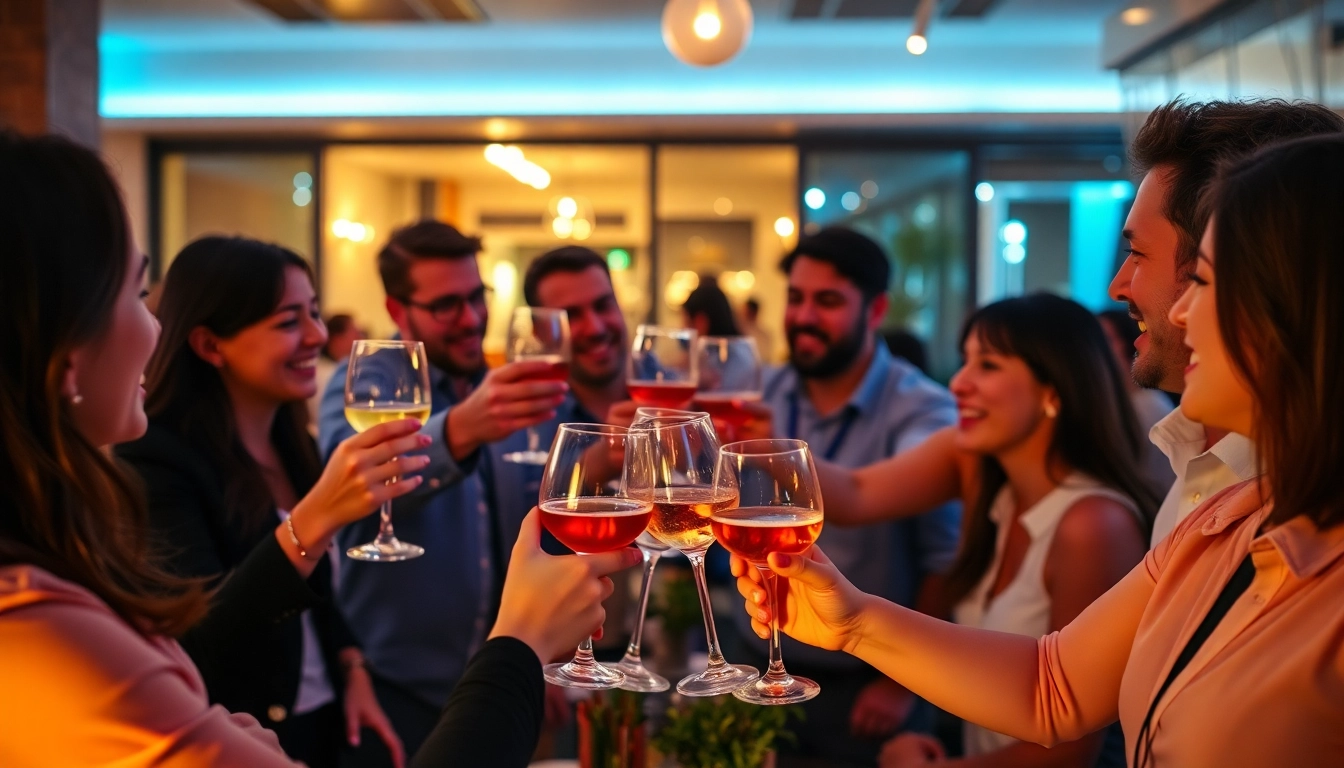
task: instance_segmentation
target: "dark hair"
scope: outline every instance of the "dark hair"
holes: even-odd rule
[[[998,353],[1022,359],[1038,381],[1056,389],[1060,403],[1048,456],[1134,500],[1147,529],[1150,525],[1159,500],[1143,478],[1140,467],[1143,438],[1118,367],[1097,319],[1085,308],[1071,300],[1044,293],[994,302],[974,312],[963,327],[960,345],[973,333],[982,344]],[[979,494],[969,515],[957,560],[948,575],[945,588],[949,601],[954,603],[973,591],[993,560],[997,529],[988,512],[1008,477],[997,460],[988,456],[981,458]]]
[[[378,269],[387,295],[400,301],[407,301],[415,289],[410,277],[410,266],[416,259],[457,259],[475,256],[481,249],[481,239],[477,237],[468,237],[449,224],[431,219],[426,219],[396,230],[378,255]]]
[[[344,333],[352,327],[354,323],[354,319],[352,315],[348,314],[334,314],[325,319],[325,323],[329,336],[327,344],[324,344],[320,353],[329,360],[337,360],[330,352],[331,346],[331,340],[337,336]]]
[[[196,327],[205,327],[220,338],[230,338],[273,313],[283,296],[286,269],[299,268],[312,280],[312,269],[299,255],[281,246],[239,237],[208,236],[190,243],[176,256],[165,278],[158,316],[163,328],[159,344],[148,366],[146,411],[151,418],[200,451],[225,480],[223,505],[245,537],[274,526],[275,502],[259,466],[239,439],[234,409],[219,371],[196,354],[189,342],[189,336]],[[321,462],[307,430],[307,403],[296,401],[282,406],[274,421],[270,437],[301,497],[321,473]]]
[[[1131,358],[1135,352],[1134,344],[1141,332],[1136,321],[1125,311],[1112,309],[1097,313],[1098,319],[1109,325],[1126,346]]]
[[[524,298],[529,306],[541,306],[538,291],[539,285],[544,278],[556,272],[578,273],[597,266],[610,279],[610,274],[607,262],[600,254],[586,247],[574,245],[568,245],[551,250],[534,259],[526,271],[523,287]]]
[[[927,374],[927,354],[924,342],[908,330],[902,328],[885,332],[882,335],[888,350],[895,356],[903,358],[921,371]]]
[[[708,329],[705,335],[714,336],[732,336],[741,334],[728,297],[719,286],[716,277],[709,275],[701,275],[697,287],[690,292],[682,307],[689,317],[702,316],[708,318]]]
[[[1180,239],[1176,263],[1180,270],[1192,269],[1207,220],[1207,212],[1201,205],[1201,199],[1223,161],[1244,156],[1270,143],[1309,135],[1336,134],[1344,130],[1344,118],[1324,106],[1307,102],[1289,102],[1279,99],[1196,102],[1177,99],[1154,110],[1136,135],[1130,151],[1136,170],[1143,175],[1159,166],[1171,167],[1170,188],[1164,204],[1164,215],[1177,229]]]
[[[1344,523],[1344,485],[1338,477],[1344,462],[1344,302],[1344,163],[1344,135],[1302,139],[1268,149],[1224,170],[1212,193],[1217,313],[1222,338],[1233,367],[1254,395],[1254,437],[1273,508],[1269,521],[1279,523],[1304,515],[1323,530]]]
[[[817,234],[803,236],[793,250],[784,257],[780,264],[781,271],[787,275],[798,257],[802,256],[827,263],[859,289],[867,302],[889,289],[891,267],[885,251],[872,239],[856,231],[844,227],[832,226],[820,230]]]
[[[134,486],[99,446],[92,445],[77,429],[61,389],[69,354],[79,346],[102,338],[127,276],[129,237],[126,212],[113,180],[95,153],[59,137],[26,138],[0,131],[0,231],[5,232],[5,277],[0,282],[0,562],[34,564],[91,591],[140,632],[179,635],[203,614],[208,604],[201,583],[171,577],[149,556],[145,507]]]

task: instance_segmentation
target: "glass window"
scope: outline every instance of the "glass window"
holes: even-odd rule
[[[887,250],[892,260],[891,306],[883,329],[887,330],[907,329],[927,344],[930,374],[945,381],[958,367],[957,333],[970,300],[967,293],[966,201],[969,196],[969,153],[960,150],[910,151],[814,151],[805,155],[803,187],[805,231],[814,231],[825,225],[845,225],[872,237]]]
[[[160,275],[164,273],[183,245],[208,234],[241,235],[282,245],[315,262],[314,221],[316,187],[314,156],[308,152],[284,153],[166,152],[160,163],[159,236]]]
[[[392,331],[376,269],[376,254],[393,230],[424,217],[438,218],[484,240],[479,262],[483,279],[495,289],[485,342],[491,364],[501,363],[510,311],[523,303],[523,277],[533,258],[564,243],[589,246],[607,258],[618,299],[629,323],[641,322],[649,310],[649,148],[642,146],[558,145],[470,145],[333,146],[324,156],[324,302],[328,311],[350,312],[382,334]]]
[[[742,315],[745,302],[754,298],[759,306],[756,335],[763,357],[775,363],[787,357],[782,324],[787,285],[777,269],[781,256],[796,243],[797,217],[796,199],[797,151],[793,146],[708,146],[665,145],[658,148],[658,223],[657,227],[658,263],[657,295],[652,297],[656,322],[680,327],[685,322],[680,309],[690,291],[703,279],[716,279],[737,311],[739,331],[751,332]]]

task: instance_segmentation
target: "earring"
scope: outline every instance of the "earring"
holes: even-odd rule
[[[71,405],[78,405],[82,403],[84,399],[80,394],[77,393],[70,398]]]
[[[1053,419],[1058,416],[1058,409],[1053,403],[1046,403],[1044,407],[1044,411],[1047,418]]]

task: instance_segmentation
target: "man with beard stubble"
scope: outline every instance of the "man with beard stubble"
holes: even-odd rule
[[[1169,321],[1169,311],[1191,283],[1199,243],[1209,218],[1200,201],[1221,163],[1247,155],[1268,144],[1302,136],[1344,132],[1344,118],[1317,104],[1268,99],[1237,102],[1172,102],[1152,112],[1135,137],[1130,153],[1137,171],[1144,175],[1122,232],[1129,244],[1128,255],[1109,287],[1110,298],[1128,305],[1130,315],[1140,324],[1132,373],[1137,384],[1178,394],[1184,390],[1184,370],[1192,362],[1181,331]],[[1248,437],[1205,427],[1187,418],[1178,407],[1152,427],[1149,438],[1169,457],[1176,478],[1154,521],[1151,543],[1155,545],[1200,504],[1223,489],[1259,474],[1254,445]]]
[[[785,323],[790,363],[766,373],[762,402],[771,412],[775,436],[807,440],[817,457],[848,467],[860,467],[915,446],[937,430],[956,423],[955,404],[947,391],[904,360],[894,358],[876,336],[888,308],[889,261],[879,245],[862,234],[836,226],[803,238],[779,265],[789,281]],[[798,744],[784,749],[831,761],[873,765],[883,739],[911,727],[927,729],[930,709],[899,685],[849,655],[821,650],[783,638],[785,659],[791,672],[818,680],[824,695],[804,704],[806,720],[792,725]],[[861,589],[913,608],[929,576],[943,572],[955,558],[960,530],[960,505],[950,504],[910,519],[857,528],[826,527],[819,542],[841,571]],[[734,612],[742,647],[734,661],[766,666],[765,646],[755,643],[746,613]]]
[[[518,362],[487,371],[483,351],[490,293],[480,276],[476,258],[481,242],[442,222],[427,220],[396,230],[377,258],[388,310],[402,338],[423,341],[430,362],[432,413],[421,430],[434,441],[424,452],[431,460],[420,488],[393,503],[393,520],[399,538],[425,548],[422,557],[398,563],[362,563],[339,556],[338,600],[364,650],[377,696],[411,756],[439,719],[439,713],[473,653],[481,647],[494,620],[507,562],[522,520],[536,500],[541,468],[503,462],[501,454],[526,447],[525,427],[551,422],[566,399],[565,382],[523,380],[545,369],[546,363]],[[334,373],[322,400],[319,445],[325,457],[353,431],[344,416],[345,361]],[[390,758],[375,738],[361,738],[359,749],[341,758],[344,766],[391,766]],[[374,539],[379,515],[372,515],[345,528],[338,536],[341,549]]]

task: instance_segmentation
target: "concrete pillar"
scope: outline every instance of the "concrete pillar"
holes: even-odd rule
[[[100,0],[0,0],[0,124],[28,134],[59,133],[87,146],[97,148],[100,141],[98,106],[98,37],[100,14]]]

